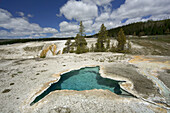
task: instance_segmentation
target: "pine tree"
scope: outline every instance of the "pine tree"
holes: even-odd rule
[[[94,52],[94,45],[92,43],[90,50],[90,52]]]
[[[106,49],[109,50],[110,48],[110,38],[108,36],[107,41]]]
[[[80,25],[79,32],[80,36],[83,36],[85,31],[84,28],[82,21],[80,21]]]
[[[105,24],[102,24],[100,29],[97,41],[95,51],[98,52],[102,52],[106,51],[106,49],[104,45],[104,41],[105,43],[108,37],[107,35],[108,35],[106,28],[104,25]]]
[[[118,34],[118,39],[117,37],[118,45],[117,47],[118,51],[123,51],[124,49],[124,47],[126,43],[126,37],[122,28],[121,28]]]
[[[116,48],[113,43],[110,49],[110,52],[116,52]]]
[[[70,53],[74,53],[75,42],[72,42],[70,49]]]
[[[69,53],[70,52],[71,44],[71,39],[68,39],[66,43],[65,42],[66,48],[66,53]]]
[[[82,52],[80,45],[77,46],[76,54],[81,54]]]
[[[83,35],[84,33],[84,27],[82,23],[82,21],[80,22],[79,35],[78,33],[75,39],[75,40],[76,51],[74,51],[78,54],[88,52],[87,43]]]
[[[67,53],[67,51],[66,47],[64,48],[63,49],[62,54]]]
[[[75,38],[75,47],[79,47],[78,46],[80,43],[80,35],[78,33]]]

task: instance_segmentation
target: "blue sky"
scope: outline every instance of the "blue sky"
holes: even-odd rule
[[[142,21],[146,21],[151,19],[154,20],[159,20],[166,19],[170,18],[170,0],[0,0],[0,39],[7,38],[33,38],[56,37],[69,37],[74,36],[78,33],[79,23],[82,20],[85,27],[85,30],[87,35],[93,34],[98,32],[102,23],[109,29],[124,25],[131,23]]]

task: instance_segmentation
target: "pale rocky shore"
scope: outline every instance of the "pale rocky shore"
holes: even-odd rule
[[[170,69],[170,56],[151,56],[153,55],[143,56],[125,55],[125,54],[105,52],[106,53],[94,53],[76,54],[72,53],[66,54],[61,54],[53,56],[49,56],[43,59],[39,57],[40,51],[43,49],[44,45],[49,45],[53,43],[57,44],[58,50],[62,50],[64,46],[65,41],[55,41],[53,42],[33,42],[21,44],[6,45],[0,46],[0,94],[1,92],[0,99],[1,100],[0,107],[0,112],[5,113],[75,113],[79,112],[84,113],[97,113],[95,112],[104,113],[110,113],[114,112],[119,113],[150,113],[154,112],[159,113],[167,113],[170,109],[170,89],[170,81],[169,83],[170,77],[169,71]],[[72,70],[79,69],[82,67],[89,67],[93,66],[100,66],[100,72],[101,76],[116,80],[127,81],[119,85],[125,90],[134,95],[133,97],[129,97],[117,95],[108,90],[96,90],[98,89],[82,91],[66,90],[60,90],[52,92],[48,95],[38,102],[31,106],[30,107],[30,103],[47,88],[48,88],[50,84],[59,80],[61,74]],[[89,40],[89,42],[93,43],[93,40]],[[136,48],[141,46],[136,45],[135,44]]]

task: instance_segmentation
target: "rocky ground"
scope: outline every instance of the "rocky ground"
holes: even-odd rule
[[[33,42],[21,44],[4,45],[0,47],[0,94],[0,112],[5,113],[11,112],[18,113],[23,112],[28,113],[32,112],[43,113],[41,112],[57,113],[66,112],[64,113],[77,112],[90,112],[92,113],[97,112],[101,113],[120,112],[120,113],[127,112],[138,112],[142,113],[145,112],[149,113],[156,112],[161,113],[168,112],[170,108],[169,85],[170,76],[169,72],[170,68],[170,56],[152,56],[154,55],[146,56],[126,55],[118,53],[99,53],[71,54],[61,54],[54,56],[47,56],[47,58],[38,58],[40,52],[44,47],[54,43],[58,46],[58,51],[63,49],[65,41],[57,41],[53,42]],[[52,83],[58,80],[61,73],[71,71],[69,70],[78,69],[87,66],[100,66],[100,70],[101,76],[117,80],[122,80],[127,82],[121,84],[121,87],[135,96],[133,97],[125,97],[117,95],[107,90],[95,90],[97,89],[86,91],[75,91],[67,90],[55,91],[51,93],[40,101],[32,106],[29,105],[35,98]],[[133,48],[144,48],[141,46],[133,43]],[[89,39],[88,41],[90,42],[89,46],[93,43],[95,39]]]

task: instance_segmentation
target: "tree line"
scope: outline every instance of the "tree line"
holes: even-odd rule
[[[170,19],[166,19],[166,20],[155,21],[149,20],[146,22],[140,22],[134,23],[127,25],[116,28],[115,28],[108,30],[108,34],[110,37],[114,37],[118,35],[117,34],[121,28],[124,29],[125,32],[123,32],[127,35],[141,36],[148,35],[166,35],[170,34]]]
[[[87,43],[84,34],[85,31],[84,28],[82,21],[81,20],[79,27],[80,25],[79,32],[76,36],[73,43],[69,38],[65,44],[67,46],[63,49],[63,53],[74,53],[79,54],[89,52],[121,52],[126,53],[130,52],[131,44],[130,46],[130,41],[128,41],[127,42],[126,37],[122,28],[120,30],[118,33],[117,42],[119,43],[115,46],[116,45],[112,44],[111,45],[110,36],[108,36],[108,32],[104,24],[102,24],[100,30],[98,34],[97,41],[94,46],[93,43],[90,48],[87,47]],[[127,45],[126,49],[125,46],[125,45]]]
[[[128,35],[138,36],[151,35],[169,35],[170,33],[170,19],[166,19],[166,20],[155,21],[149,20],[145,22],[141,22],[133,23],[119,27],[110,29],[109,31],[108,29],[108,36],[111,37],[117,37],[118,33],[121,28],[123,29],[125,34]],[[89,37],[96,37],[100,34],[94,34],[96,35],[88,36]]]

